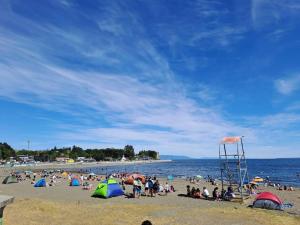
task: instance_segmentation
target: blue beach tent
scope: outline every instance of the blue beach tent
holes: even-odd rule
[[[34,184],[34,187],[46,187],[46,180],[43,178],[39,180]]]
[[[70,186],[80,186],[80,181],[76,178],[72,178],[70,184]]]

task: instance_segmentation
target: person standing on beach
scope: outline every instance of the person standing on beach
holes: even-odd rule
[[[147,183],[148,183],[149,193],[150,191],[150,196],[153,197],[153,182],[151,178],[150,176]]]
[[[137,192],[137,188],[138,182],[137,184],[137,179],[134,179],[133,184],[133,198],[136,198]]]
[[[149,194],[149,180],[147,177],[145,184],[145,195],[148,196]]]
[[[83,185],[84,178],[82,173],[80,177],[81,183]]]
[[[141,194],[142,184],[142,183],[140,178],[137,178],[137,185],[136,190],[137,198],[139,198]]]

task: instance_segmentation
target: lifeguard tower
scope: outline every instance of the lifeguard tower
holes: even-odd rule
[[[237,197],[242,201],[250,195],[244,190],[244,185],[249,183],[249,179],[245,154],[243,143],[243,137],[224,137],[221,142],[219,146],[219,155],[221,175],[222,189],[226,190],[225,186],[231,186],[236,194],[238,194]]]

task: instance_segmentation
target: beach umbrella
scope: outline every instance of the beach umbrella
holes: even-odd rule
[[[93,173],[89,173],[88,176],[96,176],[96,174],[92,172]]]
[[[68,173],[67,172],[63,172],[62,175],[62,176],[66,176],[64,177],[68,176]]]
[[[172,175],[168,175],[167,179],[170,181],[173,181],[174,177]]]
[[[265,180],[262,178],[257,176],[251,181],[258,182],[263,182]]]
[[[200,175],[196,175],[196,178],[201,179],[202,179],[202,176]]]
[[[140,179],[144,185],[145,183],[145,176],[141,174],[137,173],[132,173],[134,174],[129,174],[125,179],[125,184],[130,184],[132,185],[134,180],[136,179]]]

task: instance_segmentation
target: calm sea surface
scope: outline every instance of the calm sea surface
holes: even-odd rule
[[[219,160],[215,159],[190,159],[188,160],[175,160],[170,162],[162,163],[143,164],[120,166],[112,166],[92,168],[85,170],[100,174],[109,174],[119,172],[139,172],[148,175],[155,175],[159,177],[165,177],[172,174],[175,177],[186,177],[198,175],[205,177],[209,175],[215,178],[220,178]],[[248,171],[250,179],[256,176],[264,177],[269,176],[271,181],[273,182],[300,187],[300,158],[295,159],[247,159]]]

